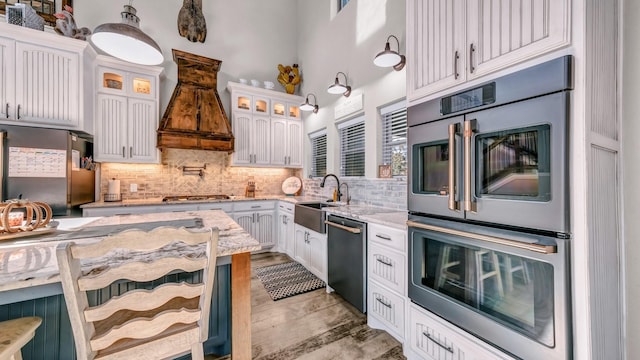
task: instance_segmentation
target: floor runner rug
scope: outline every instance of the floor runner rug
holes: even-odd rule
[[[326,283],[318,278],[299,263],[293,261],[285,263],[257,268],[255,270],[256,274],[273,300],[278,300],[304,293],[324,287]]]

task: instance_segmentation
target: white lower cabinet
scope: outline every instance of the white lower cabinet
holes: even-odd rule
[[[239,225],[253,236],[260,244],[263,250],[268,250],[275,245],[274,229],[275,221],[274,201],[246,201],[237,203],[234,206],[233,218]]]
[[[277,239],[278,237],[277,250],[280,252],[285,253],[293,259],[295,255],[295,239],[294,208],[294,204],[284,201],[280,201],[278,205]]]
[[[406,344],[405,339],[405,315],[407,300],[406,296],[407,280],[407,264],[405,247],[406,239],[406,231],[377,224],[369,223],[367,235],[368,239],[367,253],[368,287],[367,293],[368,323],[369,327],[385,330],[399,341]]]
[[[311,272],[323,281],[327,282],[327,235],[318,233],[303,226],[295,224],[295,259]]]
[[[473,341],[470,335],[414,304],[410,304],[409,311],[408,344],[410,349],[405,349],[405,354],[409,360],[425,359],[442,360],[454,360],[462,359],[469,360],[514,359],[481,342],[481,340]]]

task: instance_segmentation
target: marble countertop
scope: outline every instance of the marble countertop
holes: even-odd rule
[[[99,241],[102,237],[75,238],[71,240],[60,240],[59,234],[54,234],[0,241],[0,291],[4,291],[51,283],[59,282],[58,268],[55,253],[56,247],[61,243],[72,241],[78,243]],[[85,229],[95,227],[132,224],[145,224],[151,222],[200,218],[204,227],[219,228],[219,239],[217,253],[219,257],[260,250],[261,246],[252,236],[238,225],[234,220],[221,210],[207,210],[205,211],[193,211],[144,214],[90,218],[60,219],[59,230],[71,230],[81,228]]]
[[[324,208],[327,212],[367,222],[372,222],[401,229],[406,229],[407,211],[380,207],[362,204],[356,204],[348,205],[343,202],[337,202],[335,207],[328,207]],[[315,196],[296,196],[274,195],[264,195],[253,198],[249,198],[242,196],[235,196],[231,199],[209,200],[197,200],[166,202],[162,202],[162,197],[132,200],[124,200],[121,202],[96,202],[87,204],[80,206],[83,208],[91,208],[129,206],[160,205],[187,204],[226,202],[257,201],[258,200],[274,200],[285,201],[293,203],[326,201],[326,198],[322,198]]]

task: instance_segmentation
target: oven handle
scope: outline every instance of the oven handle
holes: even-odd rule
[[[526,243],[508,239],[497,237],[473,233],[436,226],[429,225],[409,220],[407,222],[407,226],[421,229],[434,231],[462,237],[467,237],[496,244],[504,245],[517,248],[544,254],[550,254],[557,253],[557,247],[553,245],[543,245]]]
[[[471,147],[473,134],[476,130],[476,120],[464,120],[464,211],[477,212],[477,205],[473,198],[471,182],[472,182],[472,170]]]
[[[358,234],[362,232],[362,230],[363,229],[359,228],[350,227],[335,223],[328,220],[325,220],[325,224],[350,232],[356,234]]]
[[[454,124],[449,124],[448,131],[449,142],[448,147],[449,156],[448,171],[448,177],[449,175],[448,184],[448,208],[453,211],[459,210],[459,202],[456,201],[456,167],[457,163],[455,137],[459,127],[459,123],[452,123]]]

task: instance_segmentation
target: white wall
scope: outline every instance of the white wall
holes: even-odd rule
[[[304,74],[301,90],[301,96],[311,92],[316,95],[319,107],[318,114],[308,113],[303,114],[306,134],[326,127],[328,131],[328,172],[339,174],[339,142],[335,125],[334,107],[347,99],[343,96],[333,95],[326,92],[327,87],[333,83],[337,72],[341,71],[348,76],[348,84],[352,86],[352,96],[363,93],[364,103],[366,146],[366,177],[372,178],[377,176],[377,166],[380,162],[379,147],[380,132],[377,108],[406,97],[406,69],[398,72],[390,68],[380,68],[374,65],[372,61],[375,55],[383,50],[387,37],[393,33],[400,41],[400,53],[405,54],[406,25],[404,0],[352,0],[343,10],[336,14],[335,1],[298,0],[298,59]],[[306,140],[304,177],[309,173],[310,143]],[[396,49],[396,42],[391,42],[392,49]],[[341,75],[339,81],[344,81]]]
[[[193,43],[180,36],[177,29],[177,16],[183,2],[179,0],[135,0],[133,4],[141,21],[140,28],[157,42],[163,51],[165,72],[161,81],[160,108],[162,116],[177,81],[177,68],[172,58],[172,48],[223,61],[218,76],[218,90],[228,117],[230,98],[229,94],[225,89],[228,81],[235,81],[239,78],[266,80],[270,80],[277,84],[276,90],[285,91],[276,81],[278,64],[291,65],[297,61],[296,0],[203,0],[203,10],[207,25],[207,36],[204,43]],[[91,1],[83,0],[74,2],[74,17],[78,26],[93,29],[103,23],[120,23],[120,13],[129,0],[111,1]]]
[[[640,359],[640,308],[637,303],[640,298],[640,224],[638,216],[640,212],[640,156],[640,141],[636,140],[640,132],[640,103],[638,99],[640,88],[640,24],[637,20],[640,16],[640,3],[636,0],[626,0],[624,4],[623,19],[623,48],[622,105],[622,141],[623,149],[622,153],[623,181],[623,229],[624,247],[621,252],[625,254],[626,298],[626,337],[627,359]]]

